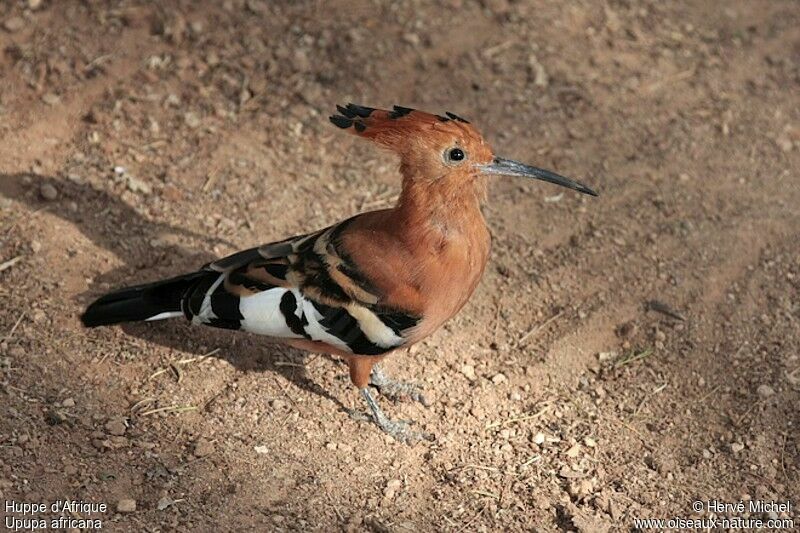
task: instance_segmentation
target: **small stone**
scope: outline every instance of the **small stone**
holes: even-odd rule
[[[25,26],[25,22],[23,18],[18,16],[8,18],[3,25],[5,29],[9,32],[16,32],[20,30]]]
[[[301,72],[305,72],[311,69],[311,63],[305,50],[301,48],[299,48],[294,51],[292,58],[292,65],[296,71]]]
[[[128,447],[131,445],[129,439],[123,436],[112,436],[107,440],[111,448],[116,449]]]
[[[592,448],[596,447],[597,444],[595,440],[588,436],[584,438],[584,444],[588,447]]]
[[[269,453],[269,449],[267,446],[263,445],[258,445],[254,447],[255,453],[263,455],[263,454],[267,454]]]
[[[145,195],[148,195],[153,191],[149,184],[142,180],[131,176],[127,176],[127,186],[130,191],[136,193],[141,193]]]
[[[26,353],[24,349],[20,346],[14,346],[10,348],[8,352],[9,356],[16,358],[24,357]]]
[[[618,356],[617,352],[609,351],[611,352],[599,352],[597,355],[598,359],[600,362],[609,361],[614,359]]]
[[[48,105],[53,106],[58,105],[61,101],[60,97],[53,93],[45,93],[41,98],[43,102]]]
[[[575,498],[581,499],[591,494],[593,487],[591,480],[587,479],[581,479],[579,480],[575,480],[569,483],[567,488],[569,494]]]
[[[415,47],[419,46],[420,42],[420,38],[417,34],[409,32],[410,33],[405,33],[403,36],[403,40],[407,43]]]
[[[580,445],[576,444],[570,448],[566,451],[566,455],[571,458],[577,458],[580,453]]]
[[[120,499],[117,503],[117,512],[124,513],[130,513],[136,511],[136,500],[127,498],[125,499]]]
[[[42,248],[42,244],[37,240],[32,240],[30,243],[30,247],[32,252],[34,253],[38,253]]]
[[[74,407],[75,405],[75,400],[72,398],[65,398],[61,403],[62,407]]]
[[[393,499],[398,491],[402,486],[402,481],[398,479],[393,479],[388,481],[383,494],[386,499]]]
[[[473,365],[466,364],[461,367],[461,372],[467,379],[474,382],[477,378],[475,371],[475,369]]]
[[[744,448],[744,444],[737,442],[733,442],[735,443],[731,443],[730,448],[733,453],[737,453],[741,452]]]
[[[761,384],[757,389],[757,394],[763,398],[767,398],[773,395],[774,393],[774,389],[770,386],[765,384]]]
[[[28,8],[32,10],[33,11],[37,10],[42,7],[43,1],[44,0],[28,0],[27,5],[28,3]]]
[[[157,501],[157,510],[162,511],[173,505],[174,505],[175,501],[171,498],[167,497],[163,497]]]
[[[393,479],[388,481],[386,487],[389,488],[399,489],[402,485],[402,481],[398,479]]]
[[[777,143],[780,149],[785,152],[790,152],[794,147],[793,143],[791,139],[785,137],[777,138]]]
[[[43,183],[40,188],[39,193],[42,199],[49,201],[53,201],[57,199],[58,195],[58,191],[52,184],[48,183]]]
[[[246,5],[247,9],[248,9],[255,14],[259,15],[260,14],[264,14],[266,10],[266,6],[261,1],[255,0],[247,0]]]
[[[507,377],[502,373],[498,373],[493,376],[491,380],[492,380],[493,384],[498,385],[507,381]]]
[[[702,454],[703,458],[707,459],[711,459],[712,457],[711,451],[707,449],[703,449],[702,452]]]
[[[124,435],[127,429],[124,419],[116,418],[110,420],[106,423],[104,427],[107,433],[111,435],[120,436]]]
[[[533,443],[539,445],[543,444],[545,441],[545,437],[544,433],[540,432],[538,432],[533,438]]]
[[[549,77],[545,68],[538,60],[538,59],[535,55],[531,55],[528,60],[528,64],[533,73],[534,79],[534,85],[538,87],[546,87],[549,83]]]
[[[333,451],[335,451],[337,448],[337,443],[333,442],[329,442],[325,444],[326,449]]]
[[[191,128],[196,128],[201,125],[201,121],[197,114],[193,112],[186,112],[184,115],[184,121],[187,126]]]
[[[207,456],[211,454],[216,450],[212,442],[204,438],[199,438],[195,443],[193,452],[194,456],[199,458]]]

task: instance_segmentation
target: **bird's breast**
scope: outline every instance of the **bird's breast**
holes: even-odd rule
[[[452,317],[465,305],[477,286],[482,276],[489,256],[491,240],[485,225],[480,225],[468,233],[452,233],[430,251],[426,261],[420,271],[420,288],[425,297],[425,312],[414,336],[420,339],[430,334]]]

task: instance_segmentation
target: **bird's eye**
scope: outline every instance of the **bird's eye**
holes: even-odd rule
[[[462,149],[458,148],[451,148],[446,153],[446,157],[448,161],[453,162],[458,162],[462,161],[466,158],[466,154]]]

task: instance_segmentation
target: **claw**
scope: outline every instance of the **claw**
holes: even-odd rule
[[[412,422],[401,420],[391,420],[384,414],[370,392],[369,387],[361,388],[361,393],[368,405],[372,414],[372,420],[385,432],[400,442],[411,443],[421,440],[433,440],[433,435],[424,432],[411,429]]]
[[[387,376],[379,366],[375,365],[372,370],[370,377],[370,384],[378,389],[380,393],[393,400],[400,400],[409,398],[420,403],[427,408],[431,405],[422,392],[422,388],[417,384],[395,380]]]

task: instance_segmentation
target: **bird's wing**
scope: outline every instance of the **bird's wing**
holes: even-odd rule
[[[324,343],[344,352],[360,355],[378,355],[397,348],[406,343],[409,331],[417,325],[421,317],[409,311],[386,305],[386,297],[344,248],[341,238],[356,217],[320,231],[242,251],[209,264],[205,268],[209,275],[184,297],[184,313],[195,322],[231,329],[240,329],[269,336],[288,339],[303,339]]]

